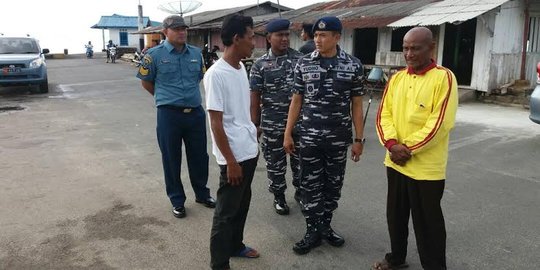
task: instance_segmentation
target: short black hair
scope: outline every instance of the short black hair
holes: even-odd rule
[[[233,36],[237,35],[242,38],[247,31],[247,27],[253,28],[254,25],[252,17],[239,14],[234,14],[225,18],[222,25],[221,33],[221,37],[222,41],[225,46],[229,46],[233,44]]]
[[[302,26],[304,33],[305,33],[312,39],[314,39],[314,34],[312,30],[313,28],[313,24],[311,23],[303,23]]]

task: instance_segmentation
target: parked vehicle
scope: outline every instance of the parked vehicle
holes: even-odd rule
[[[144,51],[140,53],[136,51],[134,54],[134,57],[132,61],[137,64],[136,65],[138,68],[142,63],[142,61],[146,53],[146,51]]]
[[[530,98],[530,114],[529,118],[534,122],[540,124],[540,61],[537,65],[537,84]]]
[[[5,36],[0,36],[0,86],[19,85],[37,85],[39,93],[47,93],[49,89],[48,84],[47,68],[45,58],[45,54],[49,53],[48,49],[40,49],[39,43],[36,39],[31,37]]]

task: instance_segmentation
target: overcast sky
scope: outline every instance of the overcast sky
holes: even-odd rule
[[[65,47],[72,53],[80,53],[84,51],[84,45],[90,40],[96,47],[100,48],[102,43],[102,34],[100,29],[91,29],[90,27],[98,22],[101,16],[106,15],[118,14],[128,16],[137,16],[137,8],[139,0],[89,0],[85,1],[77,0],[1,0],[0,15],[2,22],[0,26],[0,33],[24,35],[29,34],[39,39],[42,48],[49,48],[52,53],[61,53]],[[257,0],[197,0],[203,4],[196,10],[185,15],[189,15],[204,11],[255,4]],[[152,21],[162,21],[168,14],[157,9],[158,5],[164,2],[172,2],[176,0],[140,0],[143,7],[143,16],[149,16]],[[325,2],[325,0],[279,0],[280,4],[292,8],[299,8],[316,2]],[[277,0],[271,1],[277,4]],[[106,30],[106,40],[108,38]],[[260,3],[266,2],[261,0]]]

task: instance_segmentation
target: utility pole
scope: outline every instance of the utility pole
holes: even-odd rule
[[[143,10],[142,8],[141,1],[139,0],[138,11],[138,31],[139,31],[143,30],[144,26],[143,25]],[[139,49],[141,52],[144,48],[144,34],[139,34]]]

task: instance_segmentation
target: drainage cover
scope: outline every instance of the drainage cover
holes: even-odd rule
[[[20,106],[0,106],[0,112],[11,111],[17,111],[24,110],[24,107]]]

